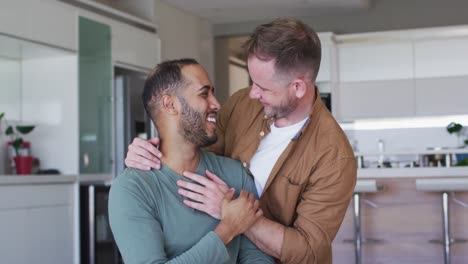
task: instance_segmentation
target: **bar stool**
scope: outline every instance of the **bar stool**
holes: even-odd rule
[[[361,194],[366,193],[374,193],[382,190],[383,186],[377,184],[376,180],[360,180],[358,179],[355,187],[353,196],[354,218],[354,234],[355,256],[355,264],[361,264],[362,257],[361,252],[362,237],[361,236],[361,216],[360,205],[361,203],[360,198]]]
[[[418,191],[439,192],[441,193],[442,203],[443,230],[443,241],[442,241],[444,248],[444,264],[450,264],[450,245],[455,242],[464,242],[464,240],[456,240],[453,238],[451,238],[450,229],[450,210],[448,195],[449,192],[464,191],[468,191],[468,179],[450,179],[438,178],[434,179],[416,179],[416,188]]]

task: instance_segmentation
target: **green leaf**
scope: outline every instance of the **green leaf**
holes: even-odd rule
[[[1,121],[5,114],[3,111],[1,114],[0,112],[0,121]]]
[[[17,150],[21,147],[23,143],[23,139],[22,138],[18,138],[14,140],[12,144],[15,149]]]
[[[464,159],[458,162],[455,166],[468,166],[468,158]]]
[[[27,134],[31,132],[35,127],[36,126],[16,126],[16,130],[22,134]]]
[[[5,130],[5,134],[8,136],[15,134],[14,133],[12,126],[7,126],[9,127]]]
[[[456,133],[461,131],[463,127],[461,124],[453,122],[451,122],[447,127],[447,129],[448,133],[453,134],[451,133]]]

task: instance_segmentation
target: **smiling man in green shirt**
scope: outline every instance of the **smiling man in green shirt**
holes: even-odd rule
[[[220,106],[213,94],[213,87],[205,70],[195,60],[189,59],[162,62],[151,72],[146,81],[143,96],[143,102],[146,110],[154,122],[160,134],[161,165],[161,170],[144,171],[135,169],[126,169],[113,183],[109,199],[109,213],[111,229],[126,264],[139,263],[274,263],[272,258],[263,253],[247,238],[241,234],[256,222],[262,214],[255,196],[255,184],[238,161],[200,150],[200,148],[216,143],[216,114]],[[213,218],[209,215],[187,207],[176,183],[184,172],[195,172],[200,183],[211,184],[201,176],[207,174],[212,178],[226,182],[232,189],[223,197],[220,220]],[[243,190],[235,194],[239,197],[233,200],[234,190]],[[212,173],[222,176],[217,179]]]

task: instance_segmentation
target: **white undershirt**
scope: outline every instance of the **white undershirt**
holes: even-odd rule
[[[274,123],[270,126],[271,132],[261,141],[259,146],[252,158],[250,162],[250,171],[253,175],[257,191],[259,198],[263,192],[266,183],[273,167],[294,136],[298,133],[305,123],[307,118],[297,123],[286,127],[277,128]]]

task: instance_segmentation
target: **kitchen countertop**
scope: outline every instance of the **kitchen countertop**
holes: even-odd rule
[[[413,179],[422,178],[439,178],[443,177],[452,178],[468,178],[468,166],[462,166],[460,167],[436,167],[414,168],[370,168],[358,169],[357,175],[359,179],[380,179],[385,178],[389,179],[402,178],[400,179],[409,178],[415,178]]]
[[[438,154],[468,154],[468,148],[447,148],[445,149],[427,150],[415,151],[393,152],[381,152],[383,153],[375,152],[355,152],[355,156],[377,156],[381,155],[385,156],[406,155],[417,155]]]
[[[370,168],[358,169],[357,173],[358,179],[410,179],[439,178],[443,177],[452,178],[468,178],[468,166],[462,167],[440,167],[418,168]],[[113,178],[112,174],[82,174],[80,175],[0,175],[0,185],[15,185],[38,184],[60,184],[78,182],[82,185],[100,184],[109,185],[112,183]]]
[[[34,184],[32,185],[39,184],[64,184],[77,182],[78,178],[78,175],[0,175],[0,185],[29,185]]]
[[[82,185],[102,184],[107,185],[111,185],[113,178],[112,174],[82,174],[80,175],[0,175],[0,185],[19,185],[52,184],[62,184],[78,182]]]
[[[99,184],[110,185],[112,182],[114,178],[112,174],[83,174],[79,175],[79,180],[81,185],[86,185]]]

